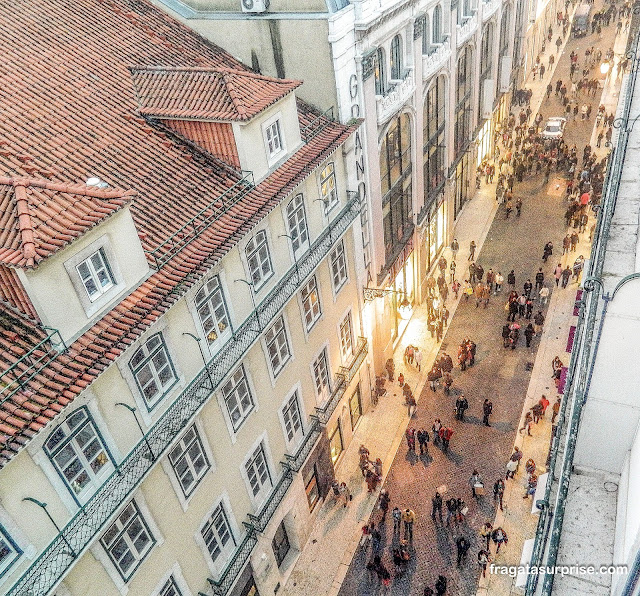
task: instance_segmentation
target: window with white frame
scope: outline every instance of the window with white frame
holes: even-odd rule
[[[325,213],[328,213],[339,202],[336,184],[335,167],[333,162],[329,162],[322,170],[320,174],[320,179],[321,197],[324,203]]]
[[[224,555],[230,552],[235,545],[235,540],[232,533],[223,504],[221,502],[207,519],[201,531],[204,542],[211,558],[214,563],[224,559]]]
[[[143,398],[146,406],[150,412],[178,380],[163,337],[161,333],[156,333],[147,339],[136,351],[129,362],[129,367],[136,381],[139,391]]]
[[[195,300],[196,309],[207,341],[209,346],[221,346],[225,339],[231,335],[231,328],[219,276],[214,276],[196,293]]]
[[[267,155],[270,165],[282,155],[285,151],[285,146],[282,129],[279,116],[270,119],[263,125],[264,137]]]
[[[119,515],[113,524],[109,527],[100,540],[114,565],[125,582],[129,580],[153,547],[155,540],[150,531],[135,502],[132,500]]]
[[[245,464],[245,469],[251,490],[252,496],[257,500],[264,496],[272,486],[272,481],[268,467],[263,443],[260,443],[249,459]]]
[[[346,258],[343,239],[342,239],[330,254],[331,273],[334,292],[338,292],[340,290],[347,280],[347,269]]]
[[[86,259],[77,265],[76,269],[90,300],[93,301],[106,292],[115,285],[115,281],[104,248],[100,248]]]
[[[12,566],[21,556],[23,552],[2,525],[0,525],[0,576]]]
[[[291,357],[283,316],[280,316],[272,326],[265,332],[265,341],[274,378],[278,375]]]
[[[348,313],[340,324],[340,337],[342,358],[345,363],[353,356],[353,337],[351,313]]]
[[[282,416],[286,438],[289,444],[297,444],[304,434],[298,391],[296,390],[290,398],[286,402],[282,409]]]
[[[309,245],[309,239],[305,212],[303,195],[299,194],[289,202],[286,210],[289,234],[293,252],[296,257],[306,251]]]
[[[163,587],[162,587],[158,596],[182,596],[182,593],[178,587],[174,578],[171,575]]]
[[[303,287],[301,291],[301,298],[303,307],[305,327],[309,332],[322,315],[317,282],[314,274]]]
[[[222,386],[222,394],[226,404],[229,415],[234,431],[238,430],[245,419],[254,408],[254,403],[247,380],[243,365],[240,365],[226,383]]]
[[[273,274],[273,269],[270,258],[266,235],[265,231],[259,231],[247,244],[245,250],[250,275],[254,290],[258,290]]]
[[[331,392],[330,383],[330,374],[328,362],[327,348],[325,346],[313,363],[314,378],[318,402],[319,403],[325,403],[329,397]]]
[[[202,443],[195,424],[194,423],[187,431],[173,448],[169,451],[169,460],[172,466],[186,498],[192,493],[202,477],[203,477],[211,466],[204,451]]]
[[[110,455],[86,407],[81,407],[73,413],[53,431],[45,443],[44,449],[49,458],[78,503],[82,504],[96,491],[113,470],[114,466]]]

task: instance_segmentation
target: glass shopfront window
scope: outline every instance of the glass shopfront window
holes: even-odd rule
[[[362,410],[360,390],[360,385],[358,384],[355,391],[351,397],[349,402],[351,423],[353,430],[362,415]]]
[[[454,218],[457,218],[464,204],[467,200],[469,196],[470,186],[470,173],[469,154],[465,154],[457,164],[454,182]]]
[[[471,128],[472,124],[471,120],[473,85],[473,51],[470,46],[466,46],[458,60],[457,66],[456,99],[455,115],[454,138],[454,155],[459,158],[460,153],[466,150],[471,136]]]
[[[428,221],[425,241],[427,249],[427,272],[431,269],[444,245],[446,229],[446,213],[444,196],[440,195],[438,201],[433,204],[428,215]]]
[[[334,467],[344,448],[341,425],[339,418],[335,423],[334,427],[330,430],[329,435],[330,453],[332,462]]]
[[[445,97],[446,82],[444,76],[439,76],[428,92],[423,108],[423,120],[424,124],[423,133],[423,160],[424,192],[425,204],[429,204],[435,194],[438,194],[445,180],[445,133],[446,101]]]

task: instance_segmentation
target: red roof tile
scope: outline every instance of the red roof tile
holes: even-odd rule
[[[76,0],[72,3],[49,0],[25,0],[19,3],[4,2],[0,18],[0,52],[3,57],[3,84],[0,88],[0,172],[12,179],[32,179],[17,195],[13,182],[0,187],[0,201],[12,209],[0,213],[0,262],[24,266],[60,249],[97,221],[113,212],[117,197],[100,199],[77,194],[78,183],[96,175],[112,188],[132,189],[139,192],[130,209],[144,249],[152,251],[242,178],[237,170],[196,147],[183,144],[162,125],[135,115],[138,108],[128,66],[134,63],[240,71],[246,68],[230,56],[143,0]],[[235,205],[216,223],[187,245],[28,382],[12,399],[0,387],[0,467],[73,400],[193,284],[351,135],[354,129],[327,120],[319,133]],[[28,360],[7,371],[21,356],[44,341],[48,334],[23,304],[25,290],[12,293],[0,291],[0,371],[6,384],[30,376]],[[316,111],[299,101],[298,109],[301,128],[319,117]],[[19,213],[16,200],[38,202],[44,215],[22,208]],[[45,188],[42,178],[77,190],[73,193]],[[37,358],[47,358],[55,347],[46,342],[32,354]],[[247,71],[242,84],[256,81],[262,94],[263,82]],[[1,275],[0,283],[12,277]]]
[[[62,184],[40,179],[0,177],[0,263],[14,267],[32,267],[69,243],[122,207],[135,195],[135,191],[108,190],[91,186]]]
[[[202,119],[224,121],[247,121],[301,85],[301,81],[273,78],[242,69],[191,68],[156,66],[138,66],[130,68],[141,115],[160,118]]]

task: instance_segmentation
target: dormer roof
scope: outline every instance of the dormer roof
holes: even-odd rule
[[[128,203],[136,193],[130,190],[96,188],[85,184],[62,184],[40,179],[0,177],[0,263],[11,267],[32,268],[44,259],[61,249]]]
[[[247,121],[290,93],[303,82],[294,80],[273,78],[248,71],[222,68],[147,66],[130,67],[140,114],[161,119],[194,119],[230,122],[239,121]]]

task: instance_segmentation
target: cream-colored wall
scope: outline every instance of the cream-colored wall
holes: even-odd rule
[[[290,13],[291,12],[327,12],[327,6],[325,0],[270,0],[268,13],[262,14],[270,14],[282,12]],[[186,0],[184,3],[196,10],[206,12],[231,12],[242,13],[240,0]]]
[[[185,511],[165,467],[157,464],[141,485],[140,491],[164,542],[156,546],[128,584],[130,594],[148,595],[177,560],[193,593],[205,589],[209,572],[204,554],[193,538],[220,495],[228,494],[231,507],[227,512],[238,531],[235,538],[239,540],[246,514],[255,511],[241,469],[258,437],[265,434],[268,442],[268,458],[274,483],[281,472],[280,462],[289,451],[278,412],[289,392],[299,384],[306,424],[316,405],[315,385],[310,365],[324,343],[329,342],[330,366],[333,374],[342,365],[338,325],[345,313],[351,308],[355,343],[360,332],[355,265],[353,227],[344,236],[349,279],[337,295],[333,295],[329,258],[324,259],[315,270],[323,315],[309,333],[305,333],[298,295],[292,297],[283,310],[293,357],[273,382],[270,373],[270,366],[261,341],[256,342],[241,361],[248,372],[256,408],[232,437],[222,410],[218,392],[204,405],[198,417],[212,455],[213,465],[190,498]],[[171,308],[146,334],[161,330],[181,381],[150,415],[144,415],[130,385],[121,372],[139,344],[132,345],[119,359],[125,365],[112,364],[90,387],[91,396],[81,395],[73,406],[84,405],[93,395],[101,424],[109,431],[103,436],[113,452],[124,457],[140,439],[140,433],[130,413],[115,403],[124,402],[137,408],[144,428],[151,425],[202,367],[202,359],[196,343],[183,332],[201,335],[200,324],[196,323],[187,304],[199,288],[199,284]],[[50,511],[61,527],[69,520],[70,494],[59,495],[33,457],[43,456],[41,446],[56,425],[52,425],[0,472],[0,497],[3,506],[40,551],[54,536],[54,532],[35,505],[21,502],[24,495],[48,502]],[[267,228],[270,254],[276,274],[257,294],[257,302],[261,301],[277,282],[294,264],[288,239],[277,236],[289,232],[286,222],[286,205],[297,193],[303,193],[311,244],[327,226],[320,197],[319,168],[255,228]],[[232,322],[236,330],[252,309],[247,287],[232,280],[248,277],[243,254],[249,235],[215,267],[222,280]],[[95,547],[82,556],[64,581],[73,596],[95,594],[95,586],[100,584],[100,595],[115,596],[119,591],[102,564],[94,555]],[[292,492],[269,525],[271,536],[287,511],[293,511],[294,528],[305,528],[309,518],[303,486],[298,478],[295,500]],[[345,169],[340,149],[328,161],[334,161],[340,202],[330,213],[333,218],[346,203]],[[274,560],[263,580],[271,586],[282,579]],[[12,570],[6,585],[16,580],[27,564],[25,559]],[[303,543],[308,533],[308,528],[292,538],[292,543]],[[114,239],[113,247],[119,254],[127,248],[127,242],[121,248]]]
[[[99,316],[88,318],[64,265],[68,259],[95,241],[106,235],[115,254],[118,268],[124,280],[125,288],[121,294],[120,299],[134,288],[149,272],[149,268],[128,205],[107,219],[62,250],[43,261],[36,269],[20,271],[23,283],[44,325],[58,329],[65,341],[75,338]],[[103,310],[108,310],[118,301],[115,297]]]
[[[301,146],[301,140],[295,93],[291,93],[246,123],[233,123],[233,130],[236,141],[241,168],[253,172],[255,182],[258,183],[296,151]],[[286,152],[275,164],[269,164],[263,130],[264,123],[277,114],[281,114],[280,121]]]

